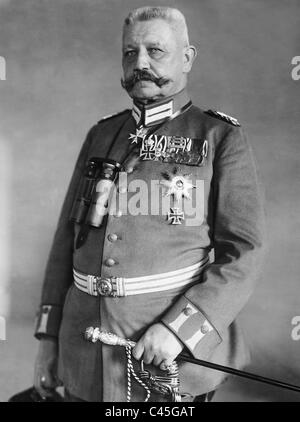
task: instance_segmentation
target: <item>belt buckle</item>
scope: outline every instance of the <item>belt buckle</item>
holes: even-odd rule
[[[102,296],[115,296],[114,292],[113,291],[113,286],[112,279],[108,278],[97,277],[96,282],[96,286],[98,293]]]

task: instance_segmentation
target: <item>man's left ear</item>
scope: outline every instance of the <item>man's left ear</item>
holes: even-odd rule
[[[191,69],[194,61],[197,55],[197,51],[195,47],[191,45],[188,46],[184,48],[184,66],[183,70],[185,74],[186,73],[190,72]]]

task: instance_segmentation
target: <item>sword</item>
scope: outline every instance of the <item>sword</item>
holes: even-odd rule
[[[182,361],[191,363],[226,373],[244,378],[263,383],[286,389],[300,393],[300,386],[295,385],[283,382],[284,381],[277,380],[241,370],[214,363],[184,355],[185,354],[179,354],[176,359]],[[98,341],[108,345],[116,345],[126,347],[134,347],[136,343],[128,339],[122,338],[113,333],[102,331],[98,328],[88,327],[85,332],[85,339],[94,343]]]

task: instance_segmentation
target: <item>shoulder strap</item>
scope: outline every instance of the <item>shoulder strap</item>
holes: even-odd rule
[[[221,112],[214,110],[206,110],[205,113],[220,120],[224,121],[232,125],[236,126],[240,126],[240,124],[237,119],[234,118]]]
[[[100,119],[97,123],[98,124],[102,122],[110,119],[114,117],[125,113],[126,112],[130,111],[130,109],[125,109],[125,110],[108,115],[105,116]]]

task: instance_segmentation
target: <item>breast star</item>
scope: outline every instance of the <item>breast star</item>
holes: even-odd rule
[[[164,180],[160,183],[165,186],[167,190],[166,194],[165,192],[165,196],[175,195],[174,196],[177,201],[178,201],[183,197],[189,199],[190,199],[190,195],[189,190],[195,188],[195,187],[191,182],[191,181],[187,176],[189,175],[176,174],[176,175],[168,173],[166,179],[168,180]]]

